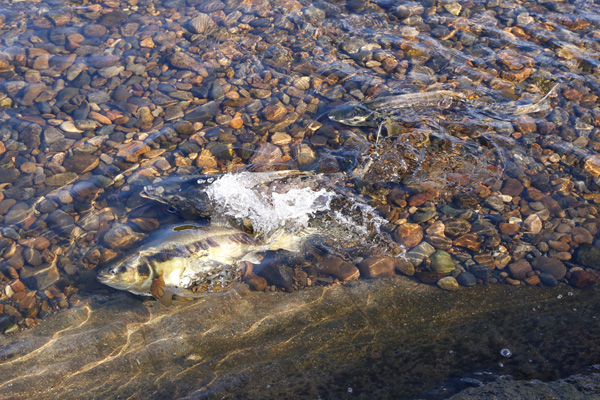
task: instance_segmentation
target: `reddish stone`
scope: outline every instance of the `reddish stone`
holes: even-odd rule
[[[581,288],[593,286],[596,282],[596,277],[592,274],[584,270],[577,270],[572,272],[568,282],[574,287]]]
[[[417,224],[407,223],[397,227],[394,233],[395,240],[402,245],[409,249],[413,248],[421,242],[423,238],[423,229]]]
[[[521,228],[520,225],[511,223],[502,222],[500,223],[499,224],[499,228],[502,233],[503,234],[507,235],[512,236],[519,232]]]
[[[453,241],[454,246],[463,247],[475,252],[479,251],[481,246],[481,237],[476,234],[469,233],[471,234],[466,234],[459,237]]]
[[[527,275],[532,269],[531,264],[527,261],[522,259],[508,265],[508,267],[513,277],[517,279],[524,279]]]
[[[362,275],[367,278],[372,278],[394,276],[395,262],[391,257],[370,257],[365,259],[357,265]]]

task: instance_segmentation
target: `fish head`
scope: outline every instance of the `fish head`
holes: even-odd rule
[[[153,271],[146,257],[139,254],[134,254],[118,261],[104,266],[99,269],[97,273],[97,278],[101,283],[119,290],[126,290],[138,293],[145,292],[153,277]]]
[[[331,120],[347,125],[354,126],[370,125],[372,123],[368,120],[374,113],[373,111],[366,108],[355,102],[351,102],[331,110],[328,115]]]

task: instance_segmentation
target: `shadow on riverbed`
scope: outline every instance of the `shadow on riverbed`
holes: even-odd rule
[[[553,380],[577,372],[599,360],[600,320],[596,315],[599,304],[597,289],[573,291],[565,286],[553,288],[515,288],[503,285],[481,286],[458,292],[447,292],[399,277],[389,279],[360,281],[347,286],[316,287],[292,293],[240,292],[193,301],[180,301],[170,308],[123,293],[97,297],[89,305],[64,311],[49,318],[38,326],[6,340],[0,352],[0,399],[117,398],[440,398],[448,396],[487,376],[489,381],[500,375],[511,375],[516,379]],[[501,356],[501,349],[510,349],[511,357]]]

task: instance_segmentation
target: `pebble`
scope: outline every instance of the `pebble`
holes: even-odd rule
[[[455,270],[455,264],[450,254],[442,250],[438,250],[430,256],[431,266],[431,271],[442,274],[449,274]]]
[[[104,242],[109,248],[114,249],[126,249],[131,247],[139,241],[145,237],[145,235],[134,231],[131,227],[127,226],[128,225],[117,224],[104,234],[103,238]]]
[[[94,169],[98,166],[100,161],[98,157],[88,154],[75,154],[64,161],[63,165],[68,172],[79,174],[83,174],[90,171]]]
[[[539,216],[536,214],[530,214],[523,222],[523,226],[525,230],[526,233],[528,233],[536,235],[540,233],[543,227],[543,223]]]
[[[406,256],[414,266],[418,266],[422,263],[425,258],[429,258],[436,250],[432,245],[426,242],[422,242],[410,250],[406,254]]]
[[[447,276],[437,281],[437,285],[441,288],[448,291],[458,291],[460,288],[459,284],[455,278],[450,276]]]
[[[370,257],[365,259],[358,264],[358,268],[360,271],[361,275],[367,278],[374,278],[394,276],[395,272],[395,263],[393,259],[389,257]]]
[[[584,270],[576,270],[571,273],[569,279],[569,283],[573,286],[579,288],[589,287],[594,285],[598,279],[594,275]]]
[[[422,241],[423,237],[423,230],[419,224],[406,223],[397,227],[394,232],[394,237],[397,242],[402,245],[407,249],[411,249],[417,245]]]
[[[510,272],[513,277],[520,280],[524,279],[532,270],[531,264],[527,260],[522,259],[508,265],[508,267]]]
[[[576,253],[576,260],[578,264],[591,268],[595,269],[600,270],[600,248],[587,243],[583,243],[578,249]]]
[[[337,278],[342,281],[347,281],[359,279],[360,273],[359,269],[355,266],[347,262],[340,257],[331,255],[328,255],[321,260],[317,263],[317,267],[320,272],[326,274],[331,275]]]
[[[471,272],[465,271],[461,273],[456,277],[456,281],[462,286],[469,287],[475,286],[477,282],[476,276],[471,273]]]
[[[564,264],[559,260],[554,258],[550,258],[545,256],[541,256],[534,259],[531,264],[534,269],[544,273],[552,275],[555,279],[560,280],[564,278],[566,274],[567,270]]]
[[[252,290],[259,291],[263,291],[267,288],[268,284],[267,282],[264,278],[257,275],[252,272],[251,273],[247,275],[244,279],[244,283],[245,282],[249,285]]]
[[[540,280],[544,285],[553,287],[554,286],[558,285],[558,282],[556,278],[552,275],[547,273],[540,273],[539,276]]]
[[[197,16],[189,21],[189,27],[191,32],[198,34],[202,34],[206,32],[210,28],[215,25],[214,21],[210,17],[209,15],[200,12]]]
[[[267,283],[275,286],[284,288],[286,291],[290,292],[294,290],[294,271],[291,267],[278,263],[269,263],[260,270],[259,275],[265,278]]]

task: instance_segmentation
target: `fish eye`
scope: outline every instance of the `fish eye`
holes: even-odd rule
[[[173,214],[177,213],[177,209],[175,207],[171,206],[170,205],[167,209],[168,212]]]
[[[108,273],[112,275],[116,274],[116,270],[113,268],[112,268],[108,270]]]
[[[172,196],[171,200],[174,202],[178,203],[179,202],[183,199],[182,198],[176,195],[174,196]]]

